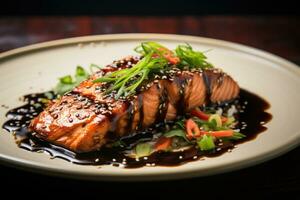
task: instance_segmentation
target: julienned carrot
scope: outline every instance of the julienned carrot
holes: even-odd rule
[[[199,109],[197,108],[191,111],[191,113],[192,115],[198,117],[200,119],[207,121],[209,119],[210,115],[205,113]],[[222,124],[223,123],[227,121],[227,118],[222,116],[221,117]]]
[[[204,131],[202,132],[201,130],[201,134],[208,134],[217,138],[224,137],[229,137],[233,136],[234,132],[233,130],[223,130],[219,131],[204,132]]]
[[[187,138],[190,139],[197,137],[200,137],[201,135],[200,130],[198,126],[192,119],[188,119],[186,122],[186,126]]]
[[[160,137],[154,146],[155,150],[158,151],[160,150],[164,150],[168,149],[168,146],[169,148],[172,142],[172,139],[170,138],[165,137],[161,137],[161,139]]]

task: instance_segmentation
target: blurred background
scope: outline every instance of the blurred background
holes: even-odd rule
[[[152,0],[148,1],[128,0],[30,0],[26,1],[10,0],[3,0],[1,5],[0,32],[0,52],[29,44],[51,40],[78,36],[100,34],[139,32],[184,34],[201,36],[227,40],[252,46],[269,51],[300,64],[299,52],[300,46],[300,28],[299,8],[293,0],[278,1],[262,0],[173,0]]]
[[[300,26],[299,7],[295,1],[289,0],[282,1],[256,0],[153,0],[146,1],[130,0],[29,0],[25,1],[9,0],[2,0],[0,8],[0,52],[35,43],[57,39],[87,35],[121,33],[160,33],[192,35],[226,40],[251,46],[271,52],[300,65]],[[92,197],[97,194],[101,197],[108,194],[122,195],[132,191],[137,192],[145,192],[150,191],[147,195],[155,198],[168,195],[191,196],[199,192],[199,198],[204,195],[217,197],[226,194],[227,198],[237,191],[242,192],[249,197],[253,195],[253,191],[263,192],[267,196],[278,194],[283,191],[291,194],[295,192],[298,196],[300,189],[300,161],[299,157],[300,147],[281,157],[260,165],[234,172],[216,176],[198,179],[157,183],[133,183],[124,185],[120,183],[97,183],[85,181],[76,181],[36,174],[13,169],[8,167],[0,166],[0,176],[8,188],[24,189],[23,194],[30,189],[39,195],[56,197],[55,193],[47,188],[52,188],[58,192],[64,192],[66,197],[74,193],[78,197]],[[204,189],[206,193],[201,192],[198,187]],[[173,192],[181,190],[180,194]],[[25,184],[24,180],[30,180]],[[18,195],[18,192],[11,195]],[[156,191],[161,193],[156,195]]]

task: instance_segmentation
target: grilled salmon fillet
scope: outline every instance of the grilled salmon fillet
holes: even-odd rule
[[[33,119],[30,125],[30,129],[35,132],[37,137],[76,152],[87,152],[97,150],[102,146],[109,142],[137,131],[142,130],[155,124],[161,122],[174,120],[177,116],[188,112],[194,108],[211,102],[216,103],[231,100],[237,97],[239,93],[239,86],[230,76],[217,69],[198,70],[186,71],[174,68],[169,74],[157,77],[151,82],[145,84],[137,93],[129,99],[116,99],[105,93],[105,87],[106,83],[94,83],[93,81],[108,72],[123,68],[130,67],[138,61],[138,58],[132,57],[127,57],[108,66],[92,75],[88,80],[84,81],[70,92],[64,95],[60,98],[50,103],[46,109]]]

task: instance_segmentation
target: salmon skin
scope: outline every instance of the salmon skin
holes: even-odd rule
[[[136,94],[128,98],[120,98],[117,100],[111,95],[105,94],[106,83],[94,83],[93,81],[109,72],[123,68],[130,67],[138,62],[139,58],[131,57],[127,57],[108,66],[90,76],[88,80],[84,81],[70,92],[64,95],[60,98],[49,103],[48,107],[35,118],[32,121],[29,128],[36,133],[35,135],[44,140],[76,152],[88,152],[100,149],[104,145],[110,142],[161,122],[174,120],[177,116],[185,114],[195,108],[211,102],[214,103],[228,101],[236,98],[239,94],[239,86],[232,78],[219,69],[191,70],[190,71],[173,68],[164,75],[156,76],[154,80],[143,85]]]

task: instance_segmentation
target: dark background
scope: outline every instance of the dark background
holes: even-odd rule
[[[12,0],[2,0],[1,13],[3,15],[118,15],[122,14],[129,15],[190,15],[221,14],[243,14],[291,14],[295,15],[299,13],[299,8],[295,0],[274,1],[268,0],[189,0],[104,0],[30,0],[26,1]]]
[[[57,39],[86,35],[135,32],[140,33],[146,32],[193,35],[221,39],[244,44],[268,51],[300,65],[300,19],[298,13],[299,8],[294,1],[289,0],[281,1],[254,1],[222,0],[217,1],[201,0],[181,0],[165,1],[153,0],[147,1],[125,0],[121,1],[113,0],[108,1],[85,0],[61,1],[57,0],[27,1],[6,0],[1,2],[0,11],[0,52],[35,43]],[[207,177],[165,182],[135,183],[119,183],[80,181],[42,175],[15,169],[7,166],[0,165],[0,183],[5,186],[0,189],[2,193],[7,193],[11,197],[46,198],[76,198],[85,199],[94,198],[98,199],[118,197],[123,198],[140,198],[169,199],[177,197],[188,199],[201,199],[230,198],[269,197],[282,195],[286,197],[295,194],[299,197],[300,187],[300,148],[298,147],[289,153],[267,162],[248,168],[224,174]]]

